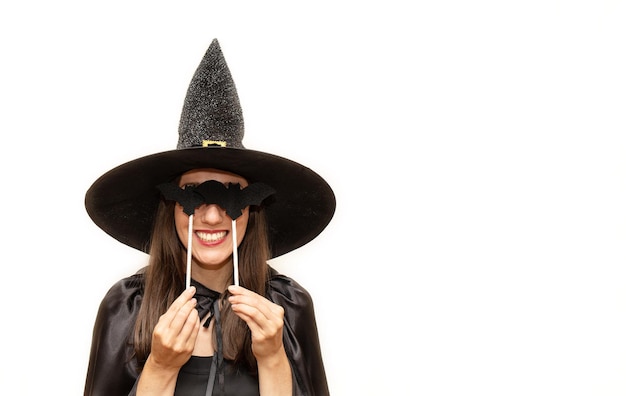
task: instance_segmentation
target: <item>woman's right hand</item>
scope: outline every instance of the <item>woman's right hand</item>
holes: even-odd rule
[[[200,326],[198,311],[195,309],[197,301],[193,297],[196,291],[193,286],[186,290],[174,301],[166,312],[160,318],[153,331],[151,351],[144,366],[137,385],[137,396],[154,396],[173,395],[179,370],[189,359],[193,351]]]
[[[195,309],[197,302],[193,297],[196,291],[195,287],[192,286],[186,290],[174,301],[166,312],[160,317],[158,322],[153,331],[151,352],[148,359],[160,369],[179,370],[189,359],[193,351],[200,326],[198,311]]]

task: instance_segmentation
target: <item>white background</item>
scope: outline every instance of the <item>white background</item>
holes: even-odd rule
[[[81,395],[97,306],[110,285],[145,264],[145,257],[104,234],[86,217],[83,193],[98,176],[122,162],[175,147],[180,109],[190,79],[212,38],[218,38],[238,88],[246,123],[245,146],[288,157],[315,169],[335,188],[338,204],[335,219],[318,239],[273,263],[308,288],[314,298],[330,388],[333,395],[626,395],[626,55],[626,7],[618,0],[466,1],[320,1],[312,3],[289,1],[100,1],[4,1],[0,7],[0,116],[2,172],[2,252],[0,393],[4,395]]]

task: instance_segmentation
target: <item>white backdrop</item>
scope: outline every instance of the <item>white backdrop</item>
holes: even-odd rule
[[[112,283],[142,267],[146,258],[110,238],[90,222],[83,207],[84,192],[100,174],[127,160],[175,147],[179,115],[190,78],[211,40],[218,38],[237,85],[244,112],[247,147],[285,156],[317,170],[336,189],[337,214],[325,232],[310,244],[273,262],[275,266],[307,287],[314,298],[330,388],[333,395],[626,395],[626,92],[626,7],[618,0],[543,1],[320,1],[308,4],[290,1],[126,1],[86,2],[61,0],[4,2],[0,6],[0,127],[2,131],[2,250],[3,254],[0,394],[10,395],[82,395],[94,317],[100,300]]]

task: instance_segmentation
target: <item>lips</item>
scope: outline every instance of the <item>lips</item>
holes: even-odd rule
[[[219,242],[225,238],[227,234],[227,231],[217,231],[213,232],[201,231],[196,231],[195,233],[198,238],[203,242],[207,243],[211,243],[211,244]]]

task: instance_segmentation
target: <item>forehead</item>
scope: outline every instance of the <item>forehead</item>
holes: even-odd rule
[[[248,185],[247,180],[241,176],[233,173],[217,169],[207,168],[200,169],[196,169],[186,172],[180,176],[179,186],[190,183],[200,184],[201,183],[210,180],[214,180],[224,184],[233,183],[233,184],[237,183],[244,187]]]

